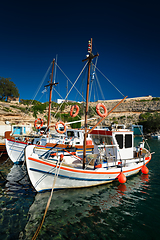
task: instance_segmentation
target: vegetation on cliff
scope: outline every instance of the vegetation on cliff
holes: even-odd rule
[[[156,112],[153,113],[147,112],[142,114],[138,117],[140,118],[139,125],[143,125],[144,134],[145,133],[147,133],[156,132],[160,130],[160,113]]]
[[[142,101],[137,102],[133,101],[124,103],[122,107],[115,112],[107,118],[105,120],[104,124],[108,125],[113,124],[136,124],[143,125],[144,133],[148,133],[155,132],[160,130],[160,112],[160,98],[155,98],[147,102],[146,100],[143,104]],[[49,104],[48,102],[42,103],[38,101],[34,100],[25,100],[21,99],[19,104],[17,103],[8,103],[3,101],[3,103],[0,107],[0,110],[4,111],[13,115],[15,113],[24,113],[29,116],[36,118],[41,117],[46,123],[48,118],[48,108]],[[51,111],[51,117],[52,121],[57,121],[61,120],[65,122],[71,122],[80,120],[84,118],[85,110],[85,104],[83,103],[67,102],[62,105],[54,102],[52,102]],[[91,118],[97,115],[96,110],[96,103],[92,103],[88,110],[88,118]],[[79,106],[79,113],[77,117],[73,118],[70,116],[70,112],[71,106],[75,104]],[[77,128],[81,127],[81,123],[73,123],[72,126],[73,128]],[[108,111],[114,106],[107,104]],[[141,115],[140,112],[144,112]],[[5,120],[6,122],[6,117]],[[153,103],[154,100],[154,104]]]

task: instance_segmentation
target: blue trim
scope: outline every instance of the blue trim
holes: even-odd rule
[[[22,153],[22,149],[21,151],[19,150],[14,149],[10,148],[9,147],[9,151],[12,151]],[[23,150],[24,150],[24,149],[23,148]]]
[[[111,181],[115,180],[115,178],[111,179],[92,179],[80,178],[70,177],[59,174],[58,176],[65,178],[73,179],[83,181],[83,180],[88,181]],[[45,174],[55,175],[55,173],[51,172],[47,172],[40,170],[32,168],[29,168],[29,170],[42,173]]]

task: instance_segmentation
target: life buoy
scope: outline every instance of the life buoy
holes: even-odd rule
[[[107,115],[107,110],[104,104],[100,103],[98,103],[96,107],[96,111],[99,116],[102,117],[106,117]],[[103,115],[100,111],[100,107],[102,107],[104,111]]]
[[[62,134],[62,133],[66,132],[66,125],[61,121],[60,121],[56,123],[55,128],[57,132]],[[61,124],[64,126],[64,130],[63,131],[59,130],[58,125]]]
[[[79,106],[77,105],[73,105],[71,108],[70,113],[71,118],[72,117],[76,117],[78,115],[79,111]],[[73,114],[74,107],[75,109],[76,107],[76,112]]]
[[[43,125],[43,119],[39,118],[35,120],[34,125],[36,129],[40,129]],[[40,125],[36,123],[39,121],[41,122]]]

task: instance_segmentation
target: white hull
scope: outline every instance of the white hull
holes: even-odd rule
[[[19,141],[12,140],[6,139],[5,138],[5,142],[7,153],[12,162],[16,164],[19,164],[25,161],[25,148],[28,146],[27,143]],[[51,149],[53,147],[49,147],[37,145],[37,149],[36,147],[35,152],[39,156],[45,153]],[[79,144],[76,151],[76,154],[80,157],[84,156],[83,155],[83,149],[78,148],[79,147],[83,147],[80,145]],[[92,148],[88,148],[87,150],[87,154],[93,153],[92,152]],[[60,147],[64,148],[67,146],[63,144],[61,144],[57,146],[62,146]],[[55,148],[56,150],[56,147]]]
[[[13,163],[20,163],[24,161],[24,151],[27,145],[27,143],[22,142],[18,141],[10,140],[5,139],[5,142],[7,153],[9,157]]]
[[[25,148],[28,146],[27,143],[22,142],[13,140],[9,140],[5,139],[6,149],[9,157],[13,163],[18,164],[19,164],[25,161]],[[35,153],[39,156],[47,152],[50,148],[46,148],[45,146],[40,146],[35,149]]]
[[[54,189],[77,188],[89,187],[108,183],[113,181],[117,178],[121,171],[121,167],[116,162],[116,165],[109,168],[101,168],[95,169],[91,168],[91,167],[85,170],[82,169],[82,164],[75,165],[74,167],[68,165],[64,163],[61,164],[60,171],[56,166],[57,161],[51,160],[42,159],[38,158],[33,154],[33,156],[30,156],[33,150],[33,146],[28,146],[26,149],[26,160],[28,173],[31,181],[33,185],[37,192],[39,192],[52,189],[52,187],[57,169],[59,172]],[[141,157],[141,162],[139,158],[132,160],[125,160],[126,164],[122,169],[123,173],[126,177],[130,176],[139,172],[144,164],[146,164],[151,160],[151,155],[145,158],[145,163]]]
[[[153,139],[157,139],[160,140],[160,135],[151,135],[152,140]]]

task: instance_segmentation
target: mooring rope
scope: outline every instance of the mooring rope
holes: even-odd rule
[[[54,180],[52,187],[51,193],[48,200],[44,214],[42,220],[37,229],[32,239],[33,240],[35,240],[37,237],[42,227],[47,213],[52,197],[56,181],[58,177],[61,165],[63,161],[61,162],[60,163],[60,158],[57,163],[55,175]]]

